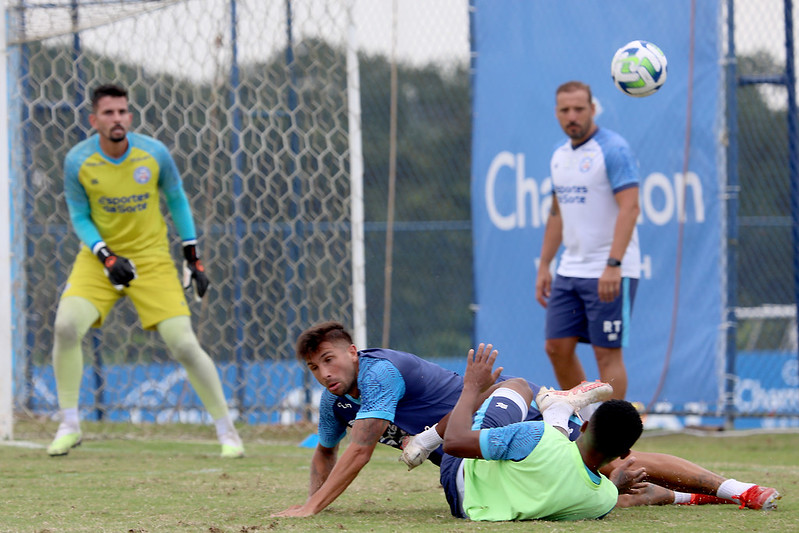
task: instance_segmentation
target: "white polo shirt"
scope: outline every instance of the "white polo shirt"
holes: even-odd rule
[[[584,278],[599,278],[606,266],[613,238],[615,224],[619,209],[614,194],[626,188],[639,185],[639,175],[637,162],[627,142],[619,134],[600,127],[592,137],[577,147],[572,147],[570,139],[555,149],[551,161],[551,176],[563,223],[563,244],[565,248],[558,265],[557,274],[562,276]],[[622,261],[622,277],[640,278],[640,253],[637,227],[633,233]]]

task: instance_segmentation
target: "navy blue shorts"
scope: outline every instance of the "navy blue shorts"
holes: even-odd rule
[[[578,337],[579,341],[602,347],[615,348],[627,346],[629,335],[629,327],[633,304],[639,279],[629,278],[622,278],[620,295],[613,302],[601,302],[598,295],[598,279],[566,277],[557,275],[553,282],[547,308],[545,329],[546,339]]]
[[[468,518],[463,511],[459,495],[457,489],[457,473],[463,459],[446,454],[444,453],[440,467],[440,482],[444,491],[446,499],[449,505],[452,516],[459,518]]]

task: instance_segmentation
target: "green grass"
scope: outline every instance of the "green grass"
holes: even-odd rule
[[[438,482],[438,469],[429,463],[410,472],[397,462],[398,452],[380,445],[370,463],[350,488],[322,514],[305,519],[271,518],[270,514],[305,501],[312,450],[296,446],[313,428],[241,427],[242,436],[246,439],[247,458],[221,461],[211,427],[116,424],[84,424],[84,444],[63,458],[48,458],[44,449],[56,427],[52,422],[20,421],[15,427],[15,441],[32,443],[38,447],[24,447],[0,443],[0,532],[29,532],[244,532],[333,530],[342,531],[452,532],[467,531],[618,532],[795,531],[799,529],[799,505],[794,497],[799,481],[799,433],[731,436],[727,434],[647,436],[638,443],[641,450],[678,454],[728,477],[777,487],[784,496],[777,511],[770,513],[739,509],[733,505],[692,507],[678,506],[618,509],[604,520],[572,523],[475,523],[452,518]]]

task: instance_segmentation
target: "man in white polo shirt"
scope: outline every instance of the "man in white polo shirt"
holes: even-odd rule
[[[546,308],[546,350],[561,388],[569,389],[587,378],[575,351],[578,342],[588,342],[593,346],[601,381],[612,384],[615,398],[624,399],[627,388],[627,377],[621,348],[627,344],[630,317],[640,271],[640,255],[636,222],[639,212],[639,176],[637,162],[627,142],[617,133],[597,126],[593,119],[596,111],[589,86],[579,81],[572,81],[559,86],[556,92],[556,116],[568,139],[554,151],[551,161],[551,175],[554,193],[543,240],[536,283],[536,300]],[[550,266],[562,243],[565,247],[553,282]]]

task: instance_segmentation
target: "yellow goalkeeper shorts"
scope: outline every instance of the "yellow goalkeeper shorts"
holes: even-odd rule
[[[77,256],[61,297],[76,296],[89,300],[98,310],[101,315],[92,327],[100,327],[117,301],[126,295],[130,298],[136,309],[144,329],[154,329],[161,321],[177,316],[191,316],[190,312],[175,264],[169,256],[158,256],[133,259],[137,274],[137,278],[130,282],[130,286],[119,290],[115,289],[104,272],[103,266],[94,254],[84,246]]]

